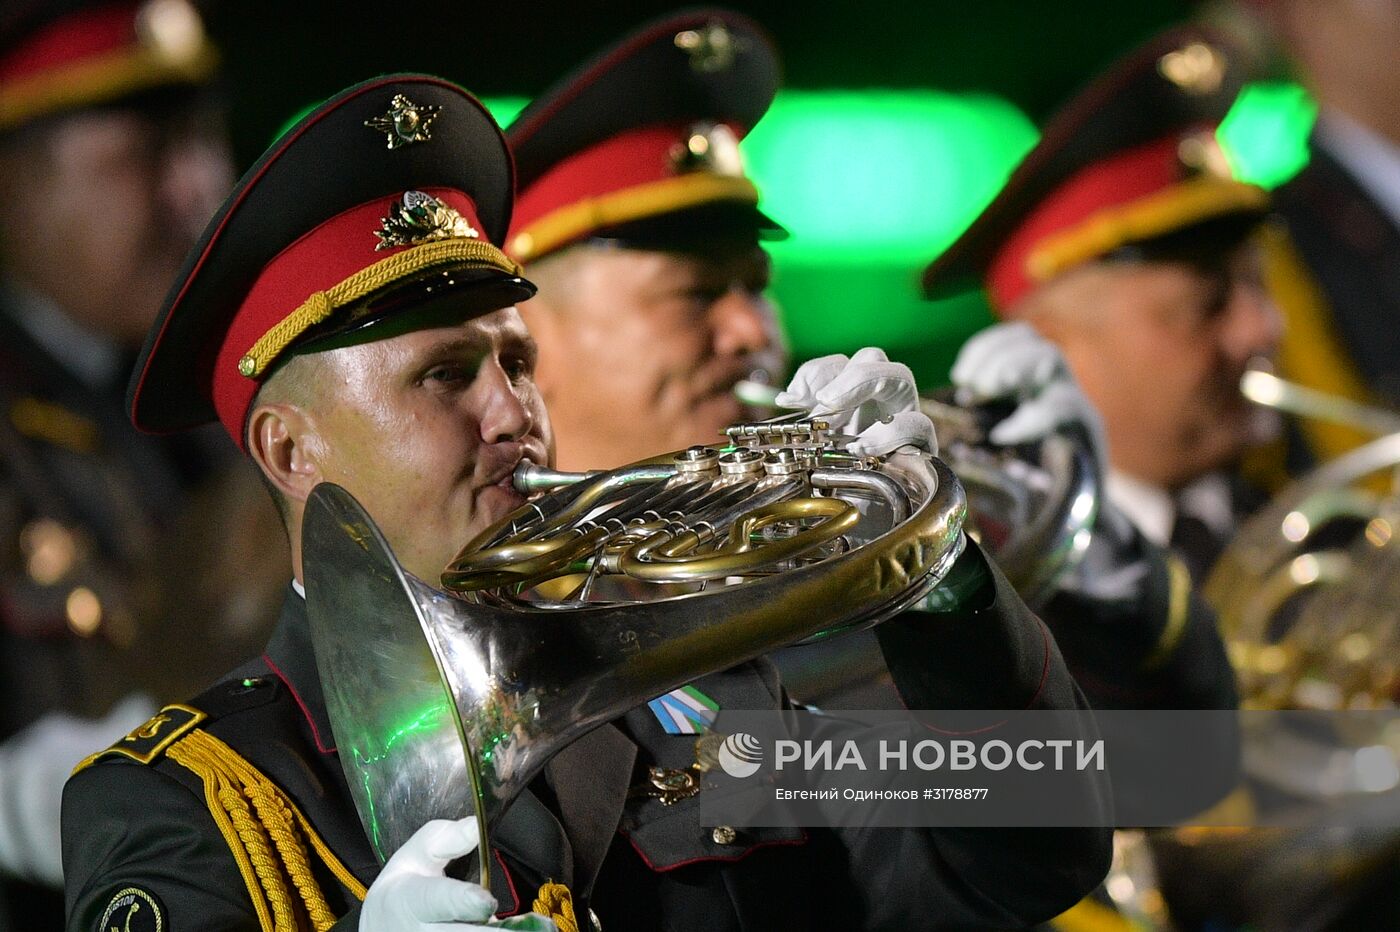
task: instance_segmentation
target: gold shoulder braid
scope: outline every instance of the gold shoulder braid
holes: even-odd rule
[[[280,788],[225,743],[196,726],[205,719],[205,714],[189,706],[169,706],[110,748],[89,758],[76,769],[83,769],[105,755],[121,755],[148,765],[161,754],[201,777],[208,809],[224,837],[242,875],[264,932],[295,932],[307,928],[325,932],[336,920],[313,874],[307,843],[335,877],[361,901],[367,890],[328,848],[304,815]]]
[[[166,756],[198,775],[204,783],[207,805],[238,863],[263,930],[300,930],[303,916],[317,932],[329,929],[337,921],[312,873],[306,842],[343,885],[362,901],[366,888],[349,872],[309,824],[307,819],[277,786],[222,741],[197,728],[167,748]]]

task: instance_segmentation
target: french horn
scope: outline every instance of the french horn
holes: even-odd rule
[[[1257,370],[1246,373],[1240,388],[1255,403],[1300,416],[1325,419],[1382,436],[1321,466],[1291,484],[1244,524],[1213,569],[1202,592],[1217,611],[1246,707],[1332,709],[1393,708],[1400,697],[1400,539],[1400,414],[1326,395]]]
[[[1088,437],[1075,428],[1053,433],[1034,443],[1010,447],[994,445],[988,440],[989,424],[999,411],[955,405],[949,397],[924,397],[920,409],[934,421],[942,455],[960,479],[968,495],[970,534],[990,553],[1005,576],[1028,606],[1039,611],[1084,559],[1100,507],[1103,480]]]
[[[1400,414],[1325,394],[1254,369],[1243,377],[1241,391],[1257,404],[1295,416],[1332,422],[1377,435],[1376,439],[1318,467],[1286,487],[1242,525],[1209,575],[1202,593],[1216,611],[1245,709],[1262,710],[1243,719],[1243,758],[1249,807],[1256,818],[1283,820],[1290,828],[1249,831],[1201,826],[1177,830],[1153,839],[1154,856],[1174,886],[1170,897],[1194,908],[1207,903],[1215,914],[1268,927],[1313,926],[1367,896],[1392,896],[1365,885],[1400,852],[1395,772],[1400,765],[1400,738],[1374,710],[1394,709],[1400,698],[1400,507]],[[1343,714],[1299,718],[1268,714],[1268,710],[1311,710]]]
[[[467,544],[438,581],[430,584],[405,572],[371,518],[344,488],[322,483],[308,500],[302,534],[309,619],[328,710],[352,796],[375,854],[385,860],[426,820],[477,814],[486,851],[490,830],[517,795],[557,752],[584,733],[671,689],[803,639],[874,625],[927,597],[962,551],[966,499],[952,471],[935,456],[905,452],[883,458],[855,457],[823,421],[736,425],[723,445],[694,447],[625,468],[593,474],[563,474],[525,463],[516,471],[517,488],[541,493]],[[478,858],[478,881],[489,887],[488,864]]]

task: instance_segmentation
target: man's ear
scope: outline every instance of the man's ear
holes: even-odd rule
[[[304,503],[312,490],[322,479],[319,457],[320,444],[313,419],[297,405],[282,403],[270,403],[257,406],[250,417],[248,431],[248,453],[271,483],[286,499]]]

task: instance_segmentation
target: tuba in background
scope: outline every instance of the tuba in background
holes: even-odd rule
[[[478,815],[484,840],[497,819],[551,757],[583,733],[672,688],[806,638],[873,625],[927,597],[962,551],[965,498],[959,482],[939,459],[917,452],[874,458],[851,456],[822,421],[736,426],[723,447],[696,447],[629,467],[596,474],[564,474],[526,464],[516,472],[517,488],[545,492],[469,542],[435,586],[405,573],[369,516],[345,490],[326,483],[316,489],[307,506],[303,537],[307,600],[318,665],[343,767],[367,836],[382,860],[428,819]],[[487,865],[479,864],[480,882],[488,886]]]

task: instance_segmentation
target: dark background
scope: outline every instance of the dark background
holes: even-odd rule
[[[535,95],[593,53],[645,21],[687,6],[653,0],[501,2],[485,3],[402,0],[355,2],[264,0],[218,0],[207,9],[210,30],[223,48],[233,99],[232,125],[241,166],[252,162],[287,118],[303,107],[373,74],[402,70],[425,71],[453,79],[482,96]],[[730,6],[757,19],[772,33],[785,60],[786,86],[801,89],[930,87],[948,90],[985,89],[1006,97],[1038,121],[1109,60],[1164,25],[1186,17],[1195,5],[1184,0],[875,0],[820,2],[760,0]]]

